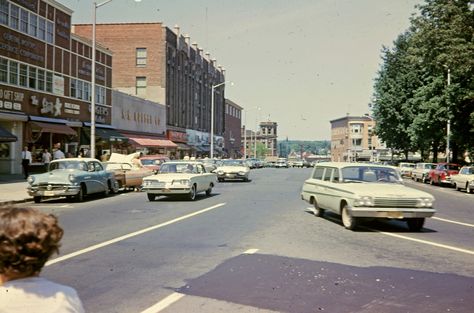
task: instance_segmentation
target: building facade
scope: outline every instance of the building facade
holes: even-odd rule
[[[225,120],[224,143],[224,150],[227,156],[231,158],[241,158],[243,154],[242,155],[241,149],[242,141],[241,143],[242,112],[242,108],[234,102],[228,99],[225,99]]]
[[[211,125],[211,95],[212,87],[225,82],[225,72],[208,53],[204,54],[202,49],[195,44],[191,44],[189,36],[181,34],[179,27],[171,29],[160,23],[126,23],[122,24],[100,24],[96,26],[96,40],[114,51],[112,88],[165,105],[168,138],[172,140],[178,138],[180,144],[178,148],[179,153],[202,155],[209,154],[210,143],[205,143],[189,138],[189,133],[210,133]],[[223,152],[218,143],[223,140],[225,124],[224,109],[224,96],[225,84],[214,89],[214,124],[215,152],[218,156]],[[74,33],[83,36],[90,36],[92,25],[74,25]],[[184,135],[188,138],[185,144],[181,141]]]
[[[241,150],[243,154],[246,154],[246,158],[257,158],[274,157],[278,156],[278,147],[277,143],[278,133],[277,131],[278,125],[276,122],[269,121],[259,122],[259,130],[255,131],[243,128],[242,129],[242,135],[243,139],[242,146]],[[262,145],[266,151],[264,155],[260,155],[257,150],[258,150],[258,145]]]
[[[339,162],[366,161],[375,161],[377,160],[381,150],[385,150],[385,146],[381,144],[378,138],[374,133],[376,123],[374,119],[368,116],[347,116],[342,118],[331,120],[331,160]]]
[[[0,141],[0,173],[16,174],[21,172],[20,150],[26,145],[33,154],[33,166],[41,164],[41,154],[43,149],[51,150],[60,143],[61,149],[68,155],[76,155],[82,137],[81,132],[87,127],[84,123],[90,121],[92,50],[90,41],[71,34],[71,10],[53,0],[40,0],[16,1],[0,0],[0,128],[12,135],[8,141],[4,140]],[[99,46],[96,55],[96,120],[98,124],[111,125],[111,116],[112,56],[111,51]]]

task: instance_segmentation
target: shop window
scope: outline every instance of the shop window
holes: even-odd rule
[[[40,69],[38,69],[38,86],[37,86],[39,90],[44,91],[45,89],[45,71]]]
[[[31,14],[30,12],[29,19],[29,34],[32,36],[36,37],[37,35],[38,18],[35,14]]]
[[[145,97],[146,95],[146,90],[147,84],[146,77],[136,77],[136,95],[141,97]]]
[[[136,66],[139,67],[145,67],[147,63],[147,49],[145,48],[136,48]]]
[[[20,86],[27,87],[28,79],[28,69],[27,65],[23,64],[20,64],[20,74],[19,79],[20,77],[19,84]]]
[[[19,7],[13,4],[11,4],[10,9],[10,27],[18,30],[19,28]]]
[[[36,87],[37,73],[37,69],[33,67],[29,67],[29,88],[35,89]]]
[[[24,33],[28,33],[28,11],[24,10],[25,9],[20,9],[20,30]]]
[[[46,41],[49,43],[53,43],[54,33],[54,26],[53,22],[47,21],[47,28]]]
[[[48,92],[52,92],[53,90],[53,76],[52,72],[46,72],[46,91]]]
[[[0,23],[6,25],[8,25],[9,7],[9,5],[8,1],[4,0],[0,0]]]
[[[40,17],[38,22],[38,38],[42,40],[45,40],[46,36],[46,23],[45,19]]]
[[[18,63],[13,61],[10,61],[9,68],[9,80],[10,84],[17,85],[18,83]]]
[[[8,60],[1,58],[0,59],[0,82],[8,82]]]

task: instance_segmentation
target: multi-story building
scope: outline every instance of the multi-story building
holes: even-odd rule
[[[384,145],[380,143],[379,139],[374,133],[376,123],[374,119],[369,116],[348,116],[336,119],[330,121],[331,125],[331,161],[341,161],[376,160],[381,149],[385,149]]]
[[[242,135],[244,139],[241,150],[244,154],[246,152],[246,158],[257,157],[272,157],[278,156],[277,145],[277,123],[271,121],[259,122],[259,131],[253,131],[248,129],[242,128]],[[262,144],[265,148],[266,152],[265,155],[258,155],[257,148],[258,144]],[[245,150],[244,145],[247,145]]]
[[[112,87],[123,92],[142,97],[166,106],[166,118],[168,138],[175,141],[179,144],[178,150],[181,156],[185,154],[209,154],[209,137],[211,126],[211,92],[215,86],[225,81],[225,72],[208,53],[203,54],[203,50],[195,44],[191,44],[189,36],[181,34],[178,26],[172,30],[161,23],[124,23],[120,24],[100,24],[96,26],[96,35],[97,41],[114,51]],[[224,120],[224,94],[225,84],[214,89],[214,133],[216,153],[221,155],[223,148]],[[75,33],[82,36],[91,36],[91,25],[80,24],[73,27]]]
[[[81,133],[88,127],[84,122],[90,121],[92,46],[89,41],[71,33],[71,17],[72,11],[54,0],[16,1],[0,0],[0,127],[5,135],[0,141],[0,173],[21,173],[20,152],[23,146],[28,146],[33,156],[33,165],[41,163],[41,153],[43,149],[51,150],[57,143],[61,143],[61,149],[68,155],[75,154],[80,143]],[[112,52],[101,46],[97,46],[96,63],[96,119],[98,127],[111,124]],[[104,137],[110,136],[113,130],[108,128],[102,132]]]
[[[228,157],[233,158],[239,158],[242,156],[241,147],[241,128],[242,108],[234,102],[228,99],[225,99],[225,120],[224,143],[224,149]]]

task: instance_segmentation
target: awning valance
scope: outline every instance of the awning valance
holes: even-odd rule
[[[114,141],[119,142],[128,141],[128,137],[124,136],[115,130],[114,129],[106,128],[100,128],[96,127],[95,130],[95,136],[105,141]],[[88,127],[84,128],[83,129],[85,134],[89,137],[85,139],[90,140],[90,137],[91,129]]]
[[[0,142],[15,142],[17,141],[17,137],[9,132],[9,131],[0,126]]]
[[[70,127],[62,124],[48,123],[46,122],[30,121],[33,130],[38,129],[42,132],[55,133],[70,135],[77,135],[76,131]]]
[[[171,148],[177,148],[177,145],[173,142],[169,140],[151,136],[137,135],[128,134],[126,135],[132,142],[132,144],[135,143],[135,145],[143,147],[152,147]]]

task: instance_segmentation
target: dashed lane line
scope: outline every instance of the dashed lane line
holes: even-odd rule
[[[72,258],[95,250],[105,247],[124,240],[158,229],[187,219],[207,212],[216,209],[225,205],[227,203],[220,203],[202,210],[191,213],[169,221],[146,228],[141,230],[118,237],[86,248],[54,259],[47,262],[45,266],[49,266]]]
[[[465,223],[461,222],[453,221],[454,220],[445,219],[437,217],[431,217],[431,219],[433,219],[442,221],[455,224],[471,227],[474,227],[474,224]]]

